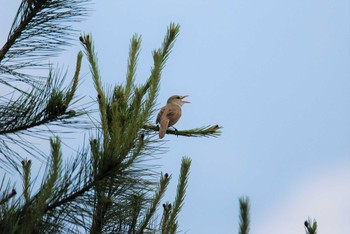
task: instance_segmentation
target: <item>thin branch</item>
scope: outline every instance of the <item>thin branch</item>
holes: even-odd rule
[[[218,137],[221,133],[221,131],[222,127],[218,125],[213,125],[211,126],[206,126],[198,128],[186,130],[173,130],[169,129],[165,132],[168,134],[180,136],[189,137]],[[156,131],[157,133],[159,130],[159,126],[148,125],[144,125],[143,128],[143,129]]]
[[[3,205],[4,204],[17,194],[16,190],[15,189],[11,189],[13,190],[6,196],[1,200],[0,201],[0,205]]]
[[[28,70],[23,70],[27,68],[46,68],[50,65],[49,58],[55,56],[66,47],[73,38],[75,31],[72,26],[72,22],[77,22],[83,19],[89,11],[86,6],[90,0],[23,0],[18,10],[10,31],[7,40],[0,50],[0,70],[1,76],[0,83],[1,83],[21,92],[26,92],[21,85],[20,88],[10,83],[19,81],[31,86],[35,87],[37,82],[46,78],[37,74],[33,75],[28,74]]]
[[[38,12],[41,10],[43,5],[46,1],[47,0],[39,0],[37,1],[33,1],[33,3],[31,6],[27,6],[29,1],[22,1],[17,17],[19,16],[21,10],[24,10],[25,12],[21,21],[16,27],[12,29],[7,41],[1,49],[0,52],[0,61],[3,61],[2,60],[6,54],[13,45],[17,39],[21,36],[22,32],[26,29],[27,26]],[[16,20],[13,25],[14,27],[16,22]]]

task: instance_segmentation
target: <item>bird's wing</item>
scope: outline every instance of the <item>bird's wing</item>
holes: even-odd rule
[[[157,119],[157,123],[160,123],[159,133],[159,137],[160,139],[164,137],[167,129],[168,129],[169,122],[169,118],[164,118],[166,116],[168,115],[169,109],[170,108],[165,107],[163,108],[162,108],[158,115]],[[164,116],[163,118],[162,117],[163,116]]]
[[[160,123],[161,117],[162,116],[164,111],[166,107],[167,106],[165,106],[161,108],[157,116],[156,123],[156,124]]]
[[[169,120],[169,122],[168,127],[172,126],[177,123],[177,122],[181,116],[182,112],[180,107],[177,105],[168,105],[168,110],[166,114],[166,115]]]

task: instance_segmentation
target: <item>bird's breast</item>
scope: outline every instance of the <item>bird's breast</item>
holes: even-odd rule
[[[169,118],[169,127],[177,123],[180,117],[181,117],[182,111],[180,106],[178,105],[168,105],[169,109],[167,115],[168,120]]]

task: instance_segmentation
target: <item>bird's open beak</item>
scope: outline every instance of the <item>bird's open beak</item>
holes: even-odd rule
[[[186,96],[181,96],[181,101],[184,103],[191,103],[189,101],[183,100],[185,98],[189,96],[190,95],[184,95]]]

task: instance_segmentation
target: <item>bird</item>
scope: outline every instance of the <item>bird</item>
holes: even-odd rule
[[[167,104],[163,107],[160,110],[157,116],[156,123],[157,124],[159,123],[160,127],[159,128],[159,138],[162,139],[165,135],[167,129],[177,123],[179,119],[181,116],[182,112],[181,108],[183,104],[187,103],[191,103],[183,99],[189,96],[187,95],[183,96],[177,95],[173,95],[167,100]]]

